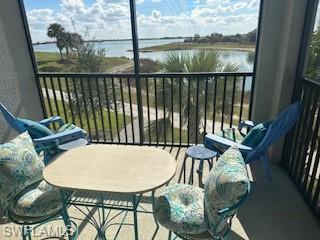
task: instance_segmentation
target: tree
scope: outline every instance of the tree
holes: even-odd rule
[[[314,31],[312,38],[310,46],[308,63],[306,72],[308,77],[314,80],[320,81],[320,22],[317,29],[315,32]]]
[[[206,77],[191,78],[183,78],[179,81],[172,81],[168,77],[158,81],[157,101],[160,107],[161,106],[165,105],[166,110],[164,119],[159,119],[156,125],[155,122],[150,124],[150,131],[154,133],[151,140],[155,141],[155,136],[163,136],[164,132],[173,127],[170,118],[172,111],[171,105],[173,101],[173,111],[179,111],[180,105],[180,99],[173,99],[169,102],[167,99],[169,95],[173,98],[179,98],[180,85],[181,85],[182,93],[181,97],[182,117],[181,115],[183,125],[188,125],[191,141],[195,140],[197,135],[200,140],[203,136],[203,133],[199,132],[204,123],[204,117],[206,109],[198,106],[204,106],[206,91],[210,93],[214,92],[215,84],[214,85],[215,79],[213,78],[208,79],[207,91],[206,88]],[[237,64],[231,63],[224,63],[221,59],[221,54],[219,51],[207,50],[199,50],[192,54],[172,52],[167,53],[161,63],[163,71],[168,72],[183,72],[187,73],[196,72],[229,72],[236,71],[240,68]],[[218,112],[221,108],[223,101],[232,101],[225,98],[224,100],[221,94],[216,96],[216,106]],[[212,109],[213,99],[214,95],[208,94],[207,97],[208,108]],[[223,89],[224,83],[223,81],[217,81],[217,89]],[[232,92],[233,84],[227,84],[226,92]],[[190,94],[188,94],[189,83],[190,85]],[[198,89],[198,102],[196,97]],[[229,109],[225,109],[225,113],[227,113]],[[173,94],[171,95],[171,89],[173,90]],[[199,119],[195,119],[197,115]]]
[[[65,30],[60,24],[56,23],[51,23],[53,24],[50,24],[47,30],[47,36],[51,38],[56,38],[56,45],[59,50],[61,58],[61,60],[63,60],[63,56],[62,51],[66,46],[66,43],[64,38]]]

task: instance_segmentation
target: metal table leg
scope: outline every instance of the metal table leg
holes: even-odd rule
[[[152,208],[153,214],[155,211],[155,190],[153,190],[152,193],[151,198],[152,196]],[[152,239],[154,239],[159,229],[159,225],[155,217],[155,215],[154,213],[153,216],[156,226],[156,229],[153,235]]]
[[[204,185],[202,179],[203,174],[203,170],[204,160],[198,160],[200,161],[198,171],[197,170],[198,175],[199,187],[203,188]]]
[[[136,195],[134,195],[136,194],[132,195],[132,199],[133,211],[134,229],[135,240],[138,240],[139,239],[138,234],[138,227],[137,212],[138,203]]]

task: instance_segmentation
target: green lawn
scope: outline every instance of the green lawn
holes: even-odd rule
[[[157,45],[149,47],[141,48],[140,51],[143,52],[167,51],[180,50],[186,50],[197,49],[210,50],[214,49],[219,50],[229,50],[250,51],[254,51],[255,49],[255,44],[245,43],[218,43],[214,44],[202,43],[168,43],[170,44]]]
[[[91,130],[91,134],[94,139],[96,138],[95,125],[96,125],[98,132],[100,140],[104,139],[103,138],[103,126],[100,114],[100,111],[95,111],[96,121],[94,119],[93,113],[89,112],[88,116],[89,120],[89,125],[87,119],[85,111],[82,111],[80,115],[76,113],[75,109],[73,109],[74,115],[75,125],[81,127],[89,133],[89,126]],[[104,128],[107,140],[110,140],[110,125],[113,137],[117,137],[117,121],[115,112],[110,112],[110,116],[111,124],[109,123],[107,110],[103,110],[103,114]],[[66,121],[66,118],[64,114],[63,105],[62,101],[57,100],[58,105],[58,110],[54,100],[52,98],[50,101],[52,108],[53,115],[59,115]],[[124,124],[124,116],[125,115],[118,113],[118,119],[119,131],[123,130]],[[71,110],[68,103],[64,103],[67,105],[66,110],[68,122],[72,122],[72,115]],[[45,106],[48,112],[50,111],[48,102],[45,97]],[[126,124],[129,124],[131,121],[129,116],[125,116]],[[80,121],[80,117],[82,121],[82,127]],[[57,113],[59,108],[59,114]]]
[[[74,66],[72,61],[64,60],[66,61],[61,61],[60,56],[61,55],[57,53],[43,52],[35,52],[35,54],[38,70],[40,72],[72,72],[72,70]],[[105,67],[105,72],[111,72],[116,68],[121,68],[121,66],[124,66],[132,63],[132,60],[129,59],[124,57],[106,57],[103,59]]]

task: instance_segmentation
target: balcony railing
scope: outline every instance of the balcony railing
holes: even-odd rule
[[[64,118],[66,122],[74,123],[87,131],[92,142],[101,143],[139,144],[173,146],[186,146],[193,144],[201,143],[205,133],[214,132],[237,125],[241,120],[250,118],[254,83],[253,73],[236,73],[200,73],[144,74],[98,74],[80,73],[72,74],[50,73],[39,73],[37,77],[42,90],[41,92],[44,109],[44,114],[48,117],[54,115],[59,115]]]

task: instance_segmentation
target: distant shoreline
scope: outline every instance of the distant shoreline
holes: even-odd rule
[[[186,50],[217,50],[230,50],[241,51],[254,52],[255,50],[255,44],[249,43],[217,43],[213,44],[201,43],[170,43],[168,44],[156,45],[154,46],[142,48],[139,49],[140,52],[154,52],[165,51]],[[131,51],[133,50],[129,50],[127,51]]]

